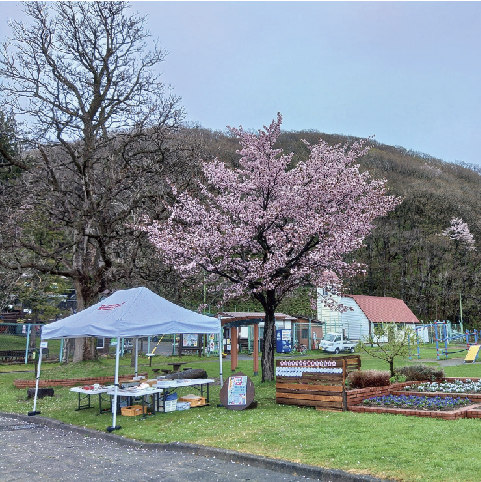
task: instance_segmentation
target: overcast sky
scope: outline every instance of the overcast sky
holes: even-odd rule
[[[373,135],[381,143],[401,146],[445,160],[481,164],[480,145],[481,109],[481,2],[167,2],[133,2],[133,9],[148,16],[148,28],[170,54],[161,66],[164,80],[182,97],[188,120],[213,129],[224,130],[227,125],[258,129],[267,124],[280,112],[284,119],[283,128],[289,130],[313,129],[323,132],[365,137]],[[8,18],[21,18],[22,7],[18,2],[0,2],[0,40],[9,35]]]

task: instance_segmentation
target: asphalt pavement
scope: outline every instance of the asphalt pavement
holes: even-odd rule
[[[109,482],[140,482],[152,480],[166,482],[224,482],[241,481],[264,482],[291,482],[310,481],[333,482],[384,482],[380,479],[279,460],[197,445],[180,443],[160,444],[147,444],[116,435],[79,427],[43,417],[39,415],[34,416],[0,413],[0,482],[16,482],[26,480],[34,482],[67,482],[83,480]]]

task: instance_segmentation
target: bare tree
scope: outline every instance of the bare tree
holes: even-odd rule
[[[6,81],[1,87],[3,100],[17,116],[25,116],[26,133],[31,142],[31,149],[19,156],[0,148],[5,163],[23,170],[23,175],[14,183],[10,183],[2,199],[2,248],[6,254],[0,262],[10,268],[32,268],[41,272],[65,276],[73,279],[79,310],[97,301],[99,294],[112,287],[130,273],[131,281],[136,253],[145,242],[127,226],[137,221],[137,212],[149,212],[167,190],[163,188],[166,176],[189,179],[189,148],[180,148],[178,132],[183,115],[178,98],[167,90],[153,69],[165,59],[165,52],[156,44],[152,50],[146,50],[150,35],[145,29],[145,18],[127,12],[129,5],[123,2],[26,2],[24,8],[32,23],[12,22],[13,38],[4,44],[0,56],[0,74]],[[95,354],[94,345],[84,340],[76,345],[74,361],[91,358]]]

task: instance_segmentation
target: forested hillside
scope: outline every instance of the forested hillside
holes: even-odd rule
[[[361,169],[368,169],[375,178],[385,178],[391,193],[403,197],[403,202],[390,216],[377,220],[377,228],[365,241],[364,248],[352,255],[353,259],[364,263],[366,267],[365,275],[345,281],[346,293],[394,297],[403,299],[421,320],[448,319],[457,322],[460,314],[460,295],[462,300],[463,320],[470,327],[479,327],[481,319],[480,297],[481,199],[479,167],[447,163],[423,154],[370,141],[371,149],[361,160]],[[202,279],[181,283],[174,273],[153,255],[148,243],[143,244],[150,255],[121,256],[135,265],[129,272],[130,278],[121,276],[121,271],[111,281],[111,289],[143,284],[150,287],[163,296],[193,309],[205,302],[214,313],[222,294],[204,293]],[[192,148],[189,157],[193,168],[199,158],[210,161],[214,156],[232,166],[237,165],[237,139],[229,134],[191,126],[178,133]],[[335,135],[325,135],[314,131],[282,132],[277,145],[286,152],[294,152],[293,163],[308,157],[308,149],[302,139],[314,144],[321,137],[330,144],[343,144],[353,142],[354,138]],[[316,316],[310,301],[313,287],[307,287],[294,297],[284,300],[278,310],[294,315]],[[465,244],[442,235],[454,218],[461,218],[468,226],[478,249],[471,249]],[[262,310],[253,301],[235,300],[222,307],[225,311]]]
[[[427,155],[370,141],[371,149],[361,160],[361,169],[368,169],[374,177],[387,179],[390,192],[403,197],[404,201],[390,216],[378,220],[376,229],[366,241],[363,249],[352,256],[367,265],[365,275],[346,281],[345,289],[348,293],[381,296],[390,296],[403,299],[418,317],[425,321],[439,319],[459,320],[461,295],[463,321],[476,328],[481,318],[479,283],[480,274],[481,224],[481,177],[474,166],[465,166],[443,162]],[[325,135],[315,131],[283,132],[277,146],[288,152],[294,152],[293,162],[308,155],[308,150],[302,139],[314,144],[321,137],[330,144],[353,142],[354,138],[335,135]],[[206,160],[215,156],[232,165],[236,164],[237,140],[226,134],[202,129],[201,135],[204,143],[204,156]],[[440,234],[448,228],[453,218],[461,218],[468,226],[478,249],[469,249],[466,245]],[[282,308],[292,314],[310,314],[307,290],[301,297],[284,304]],[[255,309],[251,305],[240,302],[229,309]]]

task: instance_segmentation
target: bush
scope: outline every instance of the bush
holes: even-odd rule
[[[407,381],[433,381],[439,379],[444,378],[445,374],[442,368],[435,367],[422,364],[415,364],[398,368],[396,368],[395,372],[397,376],[405,376]]]
[[[367,370],[363,371],[358,370],[352,372],[348,375],[347,380],[349,388],[353,389],[357,389],[369,387],[373,387],[386,386],[390,384],[390,371],[371,370]]]
[[[392,384],[397,383],[401,383],[406,382],[407,379],[405,375],[396,374],[396,375],[390,378],[390,383]]]

